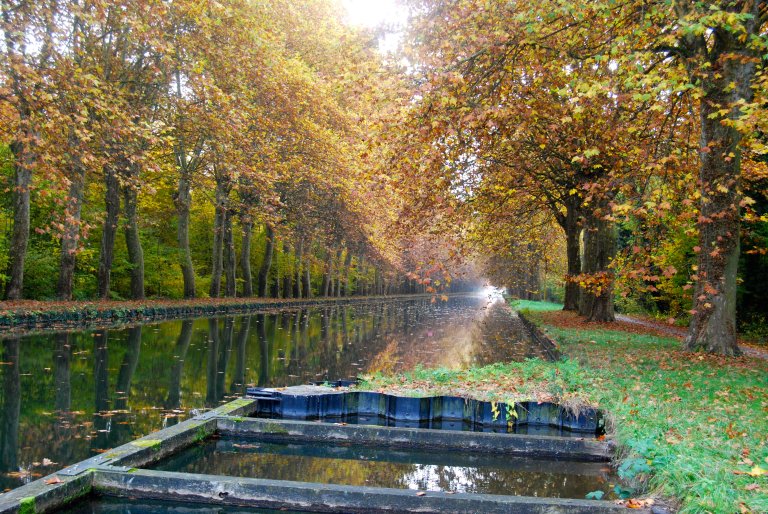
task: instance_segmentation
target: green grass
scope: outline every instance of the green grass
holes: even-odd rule
[[[575,324],[571,313],[555,312],[556,304],[535,305],[531,302],[520,302],[514,307],[527,309],[528,316],[558,342],[565,359],[554,364],[531,359],[522,363],[506,363],[459,371],[419,368],[410,373],[392,377],[373,375],[364,386],[373,389],[420,394],[460,394],[477,398],[499,400],[550,399],[574,405],[597,405],[607,411],[611,422],[609,428],[619,447],[617,464],[619,472],[633,486],[633,495],[661,495],[679,502],[681,513],[768,513],[768,474],[762,474],[768,465],[768,361],[750,358],[735,359],[682,352],[678,340],[644,334],[593,328],[588,324]]]
[[[682,352],[678,340],[608,330],[589,330],[554,327],[545,317],[536,316],[549,335],[559,342],[561,351],[587,369],[594,370],[587,386],[589,395],[613,416],[615,436],[625,461],[622,465],[638,478],[647,480],[647,487],[681,501],[681,512],[739,512],[744,508],[756,513],[768,512],[768,476],[751,476],[743,473],[768,468],[768,362],[752,359],[736,360]]]
[[[562,309],[564,305],[551,302],[544,302],[525,300],[521,300],[511,300],[510,304],[513,309],[521,311],[529,311],[533,312],[540,311],[556,311]]]
[[[359,386],[361,389],[385,391],[409,396],[432,395],[455,395],[490,401],[502,401],[507,403],[527,401],[554,401],[569,407],[576,411],[585,405],[597,405],[584,394],[584,385],[589,379],[589,374],[574,361],[562,361],[555,363],[549,363],[534,358],[521,362],[497,363],[482,367],[463,370],[454,370],[442,368],[425,368],[417,366],[413,371],[393,376],[379,373],[368,376]]]

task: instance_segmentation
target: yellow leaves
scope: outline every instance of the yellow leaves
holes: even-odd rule
[[[594,157],[600,154],[600,150],[596,148],[592,148],[585,151],[584,150],[584,155],[587,159],[588,158]]]
[[[753,477],[759,477],[768,474],[768,471],[762,468],[758,465],[754,465],[750,471],[734,470],[732,474],[741,475],[745,475]]]

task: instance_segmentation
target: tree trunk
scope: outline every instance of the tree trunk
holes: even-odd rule
[[[284,240],[283,245],[283,252],[285,263],[285,267],[283,279],[283,298],[292,298],[292,270],[290,252],[290,247],[288,242]]]
[[[269,281],[269,275],[272,264],[274,249],[274,239],[275,237],[274,230],[268,222],[266,225],[266,241],[264,258],[259,272],[258,281],[258,296],[263,297],[267,296]]]
[[[307,245],[307,251],[306,253],[302,276],[303,277],[302,282],[303,297],[308,299],[312,297],[311,278],[311,264],[310,260],[311,254],[310,250],[311,246],[309,242]]]
[[[303,243],[303,237],[299,236],[297,245],[296,246],[296,265],[294,287],[294,297],[299,299],[302,298],[302,287]]]
[[[111,275],[111,269],[114,256],[114,243],[119,219],[120,201],[120,188],[116,168],[112,165],[106,165],[103,170],[105,177],[105,213],[99,259],[99,265],[97,277],[99,298],[109,299]]]
[[[81,215],[85,181],[85,168],[78,157],[73,157],[72,174],[64,216],[64,231],[61,242],[60,267],[57,288],[57,295],[60,300],[72,300],[74,275],[76,260],[76,253],[79,245]]]
[[[6,290],[6,300],[12,300],[22,299],[23,287],[24,266],[28,246],[30,222],[30,187],[34,160],[26,142],[16,141],[9,146],[14,157],[13,222],[13,229],[9,249],[10,260],[9,279]],[[29,131],[24,135],[31,136]]]
[[[211,281],[209,293],[211,298],[215,298],[219,297],[221,290],[221,283],[223,267],[224,234],[225,230],[226,206],[226,199],[228,194],[222,180],[217,180],[215,200],[214,236],[213,243]]]
[[[236,267],[235,256],[236,256],[233,236],[232,223],[232,212],[228,208],[225,213],[224,222],[224,227],[223,242],[224,252],[223,256],[224,260],[224,271],[226,279],[225,292],[226,297],[236,297]]]
[[[189,236],[190,213],[191,203],[191,185],[189,171],[181,171],[179,179],[176,200],[177,215],[178,219],[177,234],[180,255],[179,256],[179,263],[182,271],[184,286],[184,298],[193,298],[196,296],[195,285],[195,276],[190,247]]]
[[[249,216],[244,218],[241,220],[242,228],[242,240],[240,262],[243,278],[243,297],[253,297],[253,290],[251,268],[250,258],[251,250],[251,243],[253,227],[253,224]]]
[[[737,344],[736,323],[736,294],[737,272],[740,249],[740,145],[741,137],[735,122],[743,118],[742,107],[753,102],[754,92],[752,88],[758,63],[763,62],[761,47],[754,42],[765,34],[765,1],[753,2],[718,2],[717,8],[744,16],[739,24],[739,30],[721,27],[712,30],[707,38],[688,35],[681,38],[680,45],[692,57],[686,60],[691,81],[702,85],[700,117],[701,121],[701,143],[699,181],[701,195],[698,221],[699,245],[696,289],[693,304],[693,315],[683,347],[689,350],[703,349],[710,352],[734,356],[741,354]],[[676,8],[685,14],[687,3],[681,2]],[[756,130],[751,126],[745,130]]]
[[[329,295],[331,278],[332,254],[330,250],[326,250],[326,254],[323,267],[324,271],[321,285],[319,294],[323,297],[328,297]]]
[[[584,231],[584,257],[582,263],[583,276],[588,285],[582,290],[579,313],[590,321],[608,322],[616,320],[613,305],[613,286],[614,276],[613,272],[609,267],[615,255],[616,247],[615,228],[611,222],[592,216]]]
[[[129,261],[131,265],[130,276],[131,299],[144,299],[144,258],[139,234],[137,204],[137,189],[132,184],[127,184],[124,189],[124,201],[126,221],[125,230],[125,235],[128,253]],[[137,176],[134,169],[133,177]]]
[[[343,273],[343,291],[342,296],[350,296],[350,271],[352,259],[352,253],[348,247],[344,262]]]
[[[567,273],[565,284],[564,305],[563,310],[570,311],[578,311],[579,307],[581,290],[578,283],[573,279],[581,273],[580,244],[580,232],[578,206],[579,200],[575,194],[566,201],[566,213],[563,225],[566,237]]]

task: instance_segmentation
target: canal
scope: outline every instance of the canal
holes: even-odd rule
[[[179,421],[242,395],[248,385],[283,386],[352,377],[374,371],[393,372],[407,370],[419,365],[455,368],[544,356],[543,350],[530,340],[521,322],[500,299],[486,296],[461,296],[434,303],[428,298],[323,307],[231,317],[170,321],[115,329],[65,332],[45,332],[4,338],[0,344],[0,489],[12,488],[103,451]]]

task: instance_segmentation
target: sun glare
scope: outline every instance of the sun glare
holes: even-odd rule
[[[351,25],[360,25],[373,28],[382,25],[391,25],[400,26],[404,25],[407,15],[406,9],[395,0],[343,0],[342,3],[347,11],[347,19]]]

